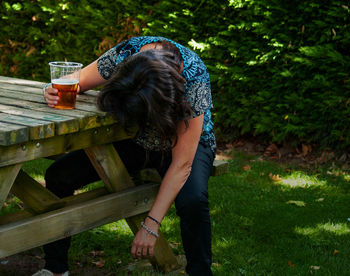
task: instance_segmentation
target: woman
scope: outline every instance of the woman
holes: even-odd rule
[[[204,64],[194,52],[175,42],[161,37],[134,37],[115,46],[81,71],[80,93],[103,84],[98,100],[98,105],[101,110],[113,113],[127,127],[136,123],[140,129],[134,138],[113,143],[130,174],[146,167],[156,168],[163,178],[155,201],[148,215],[133,241],[131,252],[134,258],[148,257],[152,256],[160,224],[174,200],[180,220],[182,240],[187,260],[186,272],[190,275],[211,275],[211,230],[208,201],[208,180],[215,155],[216,146],[210,110],[212,106],[209,75]],[[72,195],[74,190],[99,179],[97,174],[83,150],[69,153],[54,162],[48,169],[45,176],[47,188],[60,197]],[[56,276],[68,271],[67,254],[70,242],[68,238],[44,246],[46,265],[42,272],[52,271]],[[53,107],[58,103],[57,90],[48,87],[43,93],[49,106]]]

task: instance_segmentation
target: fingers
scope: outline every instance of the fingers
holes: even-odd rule
[[[45,90],[44,97],[47,103],[50,107],[55,107],[53,106],[57,105],[59,99],[58,94],[58,90],[50,87]]]
[[[133,257],[136,259],[145,258],[149,258],[153,257],[153,247],[150,247],[147,246],[143,247],[135,247],[135,249],[134,253],[132,252]]]
[[[154,253],[154,246],[150,247],[148,247],[148,255],[149,257],[153,257]]]
[[[133,242],[131,250],[131,255],[132,253],[133,258],[137,259],[144,258],[150,258],[153,256],[155,243],[156,243],[156,238],[148,234],[147,233],[144,229],[140,229],[138,233],[136,235]]]

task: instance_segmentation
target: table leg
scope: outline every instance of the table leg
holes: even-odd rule
[[[23,164],[15,164],[17,165],[12,165],[0,168],[0,209],[2,208],[3,204],[6,199],[13,184],[17,176],[22,165]]]
[[[112,144],[107,144],[109,145],[96,146],[86,149],[85,150],[96,170],[105,184],[108,190],[115,192],[130,188],[135,186],[119,156]],[[168,243],[161,234],[157,240],[154,252],[154,258],[150,261],[158,268],[166,272],[169,272],[180,267],[180,266]],[[136,233],[140,227],[140,224],[144,219],[147,213],[127,218],[127,222],[132,231]]]

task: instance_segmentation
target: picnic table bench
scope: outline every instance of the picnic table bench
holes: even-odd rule
[[[161,179],[151,170],[142,171],[137,177],[145,184],[136,186],[133,178],[129,175],[112,144],[115,141],[130,138],[114,117],[97,109],[95,104],[98,91],[89,91],[77,96],[76,110],[61,110],[48,107],[44,100],[42,93],[43,83],[0,76],[0,210],[10,192],[25,203],[26,208],[13,213],[0,216],[0,258],[15,254],[95,227],[125,218],[132,231],[136,233],[155,199]],[[21,168],[24,162],[40,158],[48,158],[79,149],[84,149],[93,165],[104,183],[104,187],[61,199],[56,196],[27,174]],[[168,243],[160,233],[151,262],[161,270],[167,272],[177,269],[179,265]],[[227,163],[216,160],[212,174],[217,175],[227,171]]]

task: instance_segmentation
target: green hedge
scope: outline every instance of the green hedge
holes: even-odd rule
[[[0,42],[0,74],[44,80],[47,79],[47,61],[55,59],[65,59],[81,61],[86,64],[95,58],[110,46],[127,37],[141,34],[166,36],[192,48],[203,58],[211,74],[214,102],[214,111],[217,134],[220,138],[231,139],[243,134],[257,135],[268,141],[302,143],[316,143],[324,146],[344,148],[350,146],[350,82],[349,78],[350,66],[349,48],[350,40],[350,11],[346,1],[313,0],[309,1],[257,0],[232,0],[220,1],[208,0],[108,1],[52,1],[19,1],[15,4],[1,3]]]
[[[0,75],[14,76],[39,80],[49,80],[48,62],[54,60],[73,60],[81,62],[86,65],[94,60],[102,53],[122,40],[126,38],[140,33],[141,24],[136,16],[141,0],[89,1],[85,0],[75,1],[50,0],[32,1],[23,0],[14,2],[2,1],[0,8],[1,19],[0,24]]]

